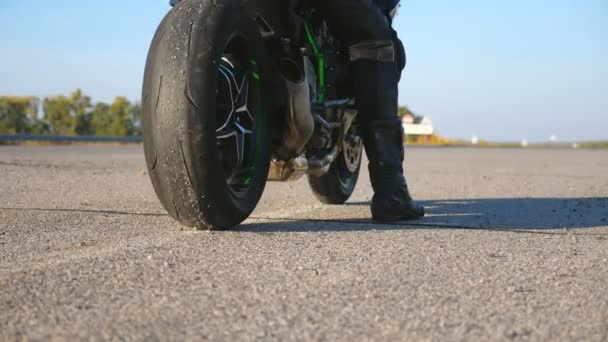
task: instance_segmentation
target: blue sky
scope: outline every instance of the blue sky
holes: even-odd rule
[[[406,45],[409,66],[400,85],[400,102],[409,105],[415,113],[431,116],[440,135],[451,137],[469,138],[474,134],[484,139],[544,141],[552,134],[563,140],[608,139],[608,0],[514,0],[506,1],[478,0],[406,0],[395,25]],[[62,0],[0,0],[0,94],[33,95],[42,96],[66,93],[79,87],[96,100],[110,101],[115,95],[124,95],[133,100],[139,100],[144,64],[149,43],[157,25],[168,9],[168,0],[106,0],[102,1]]]

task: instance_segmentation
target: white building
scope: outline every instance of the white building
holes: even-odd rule
[[[429,117],[423,117],[419,123],[414,123],[414,117],[411,115],[406,115],[402,118],[402,122],[406,135],[416,135],[429,136],[434,134],[434,130],[432,122]]]

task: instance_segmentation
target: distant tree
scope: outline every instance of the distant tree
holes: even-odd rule
[[[0,133],[7,133],[11,134],[22,133],[31,133],[30,127],[39,123],[38,115],[39,99],[35,97],[5,96],[7,97],[0,97]]]
[[[410,107],[403,105],[405,106],[399,106],[398,111],[398,116],[401,118],[407,114],[414,115],[409,108]]]
[[[109,111],[109,105],[99,102],[93,108],[91,113],[91,117],[90,128],[93,134],[99,136],[103,136],[108,135],[108,128],[112,121]]]
[[[124,97],[116,97],[114,101],[110,106],[109,110],[111,117],[112,115],[113,120],[110,126],[111,131],[110,134],[112,136],[126,136],[131,135],[132,131],[131,110],[131,105],[129,101]]]
[[[52,135],[71,135],[75,133],[76,123],[76,119],[72,114],[73,104],[72,99],[62,95],[58,96],[44,98],[43,105],[44,117],[49,124],[49,130]]]
[[[125,97],[120,96],[115,99],[110,106],[110,114],[113,119],[111,126],[110,124],[111,131],[110,135],[120,137],[130,135],[133,130],[133,124],[131,120],[131,104]]]
[[[100,102],[93,105],[91,98],[83,93],[81,89],[77,89],[68,96],[62,95],[44,98],[42,103],[43,113],[43,119],[38,118],[38,109],[40,105],[40,99],[33,97],[0,97],[0,133],[22,133],[66,135],[130,136],[135,135],[141,135],[141,105],[137,103],[131,103],[124,97],[118,97],[110,104]]]
[[[91,126],[95,134],[99,136],[129,136],[133,134],[135,130],[134,119],[134,112],[139,111],[138,107],[130,105],[132,104],[124,97],[116,97],[114,101],[108,106],[107,104],[99,103],[95,106],[91,115]]]
[[[131,107],[131,116],[132,130],[131,134],[135,136],[141,136],[142,132],[141,123],[141,114],[142,116],[141,108],[141,104],[139,103],[134,103]]]
[[[72,114],[74,117],[75,122],[74,133],[81,135],[88,135],[92,134],[91,127],[91,97],[84,95],[80,89],[76,89],[71,95],[70,99],[72,103]]]
[[[24,131],[26,126],[26,117],[24,112],[19,110],[12,105],[10,101],[7,97],[2,97],[4,98],[0,98],[0,133],[11,134],[19,133]]]
[[[45,118],[48,122],[51,134],[72,135],[76,134],[83,135],[92,134],[90,125],[91,117],[91,98],[83,93],[81,89],[77,89],[68,97],[64,96],[46,97],[43,103],[43,109],[45,114]]]
[[[45,135],[49,133],[50,129],[50,127],[48,123],[42,120],[37,120],[31,124],[30,125],[28,131],[28,133],[32,134],[41,135]]]
[[[415,113],[410,110],[408,106],[404,105],[405,106],[399,106],[398,111],[398,115],[401,119],[402,118],[406,115],[410,115],[413,116],[414,120],[415,123],[419,123],[422,119],[424,117],[415,114]]]

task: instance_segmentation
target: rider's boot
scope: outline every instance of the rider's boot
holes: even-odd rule
[[[416,219],[424,216],[424,210],[412,202],[403,173],[403,128],[398,117],[398,84],[405,62],[405,53],[402,45],[384,14],[375,2],[356,0],[327,0],[320,3],[331,26],[341,39],[349,45],[354,96],[359,113],[358,119],[363,131],[364,146],[370,162],[369,167],[370,179],[375,193],[372,199],[371,209],[373,220],[385,222]]]
[[[373,121],[366,130],[366,135],[364,139],[365,147],[369,160],[369,171],[371,183],[374,191],[371,206],[372,220],[382,222],[390,222],[404,220],[415,220],[424,216],[424,207],[415,205],[411,198],[403,172],[402,162],[404,158],[403,137],[403,129],[400,120],[396,120]]]

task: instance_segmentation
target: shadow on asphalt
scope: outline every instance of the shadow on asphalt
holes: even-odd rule
[[[323,219],[321,212],[310,218],[299,218],[279,220],[278,222],[256,222],[240,225],[239,231],[262,232],[302,232],[388,230],[411,229],[478,229],[514,231],[547,230],[608,227],[608,198],[503,198],[499,199],[465,199],[418,201],[425,206],[427,214],[422,220],[384,224],[373,223],[368,219],[355,218]],[[350,202],[338,207],[369,206],[369,202]]]
[[[143,213],[120,211],[111,210],[91,209],[84,209],[62,208],[29,208],[7,207],[0,207],[0,210],[9,210],[37,212],[64,212],[87,213],[93,214],[114,215],[137,216],[170,216],[166,213]]]
[[[338,206],[327,206],[318,213],[312,213],[313,217],[284,218],[256,216],[252,216],[250,222],[240,225],[237,230],[243,232],[321,232],[420,229],[455,229],[517,231],[530,231],[608,227],[608,198],[504,198],[500,199],[460,199],[419,201],[426,208],[427,216],[420,220],[383,224],[373,222],[366,218],[348,218],[352,212],[351,207],[362,207],[355,209],[359,214],[362,208],[367,214],[369,202],[351,202]],[[142,216],[160,217],[169,215],[165,213],[146,213],[93,209],[47,208],[0,208],[0,210],[72,212],[111,215]],[[325,209],[332,209],[332,217],[338,211],[340,218],[323,218]]]

